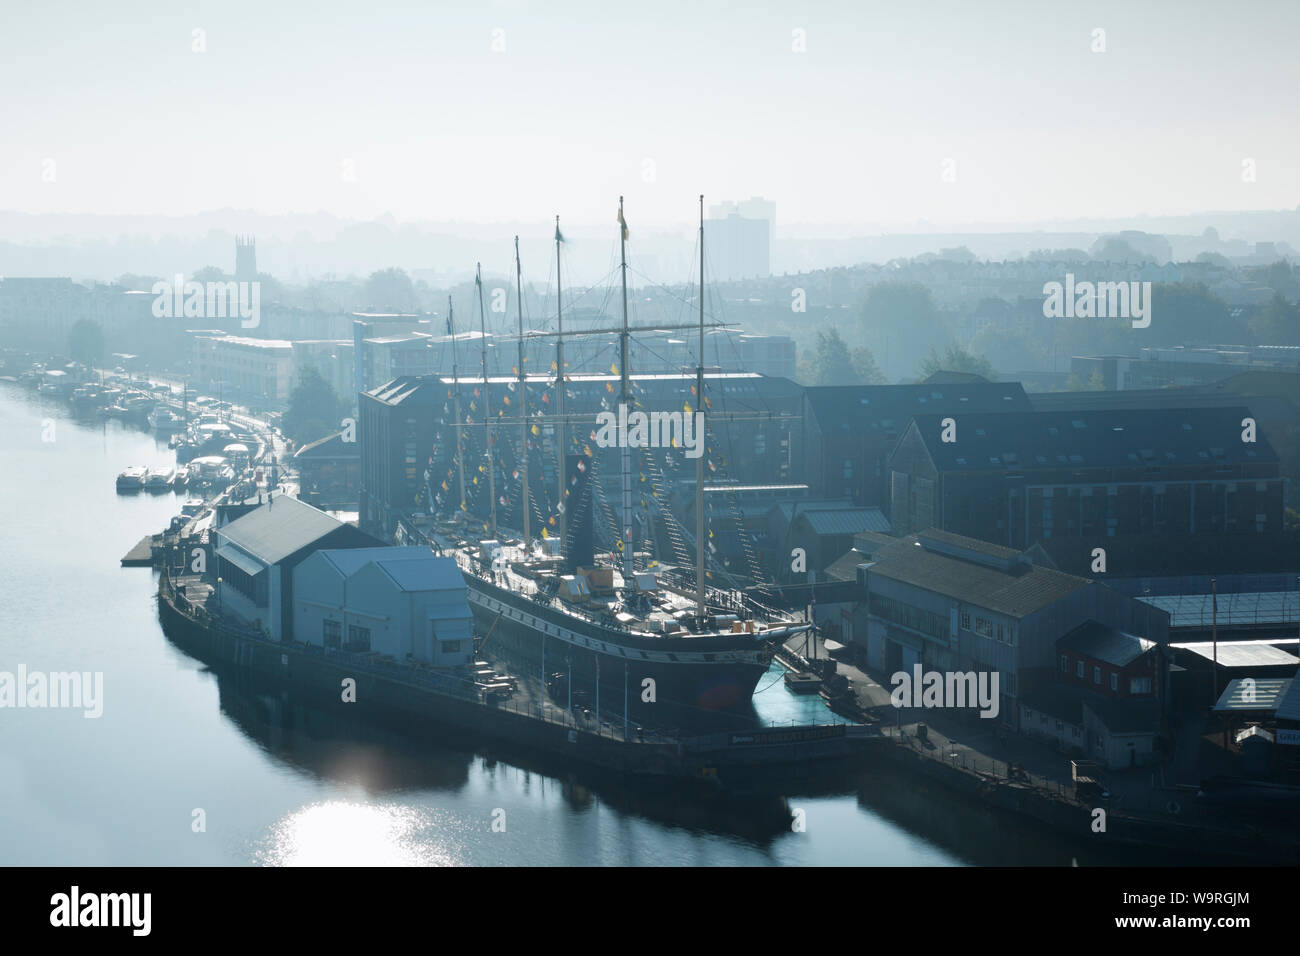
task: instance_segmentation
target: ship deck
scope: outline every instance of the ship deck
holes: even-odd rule
[[[626,579],[618,568],[597,564],[599,569],[612,573],[612,593],[594,594],[582,606],[557,595],[547,605],[577,620],[608,626],[619,626],[635,636],[650,639],[668,637],[681,638],[727,635],[731,630],[691,631],[687,622],[695,616],[697,605],[694,599],[662,585],[648,595],[649,609],[641,609],[629,605],[617,595],[624,592]],[[503,559],[489,568],[480,554],[480,543],[470,540],[441,537],[443,551],[453,557],[464,571],[520,595],[532,597],[544,594],[538,580],[517,570],[519,566],[541,566],[551,573],[555,570],[554,559],[549,559],[538,549],[528,550],[518,541],[500,541],[500,552]],[[753,623],[755,633],[775,628],[800,626],[795,622],[780,620]],[[709,609],[712,615],[733,613],[739,619],[742,608],[738,601],[731,607]]]

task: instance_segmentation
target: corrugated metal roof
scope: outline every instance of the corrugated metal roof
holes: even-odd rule
[[[876,551],[870,573],[902,582],[970,604],[1015,617],[1023,617],[1092,583],[1086,579],[1029,564],[1017,564],[1010,570],[1002,570],[951,555],[928,550],[921,545],[917,535],[911,535]],[[955,535],[947,535],[951,539],[968,542],[973,551],[985,543]]]
[[[1218,642],[1217,647],[1217,662],[1219,666],[1231,669],[1257,667],[1300,666],[1300,659],[1295,655],[1268,644]],[[1213,642],[1179,644],[1180,649],[1186,650],[1212,662],[1216,658],[1216,650]]]
[[[404,591],[452,590],[464,592],[468,588],[455,559],[427,553],[421,556],[396,559],[383,559],[373,562],[382,570]]]
[[[1120,667],[1126,667],[1156,645],[1151,640],[1115,629],[1090,620],[1069,632],[1057,642],[1058,649],[1069,650]]]
[[[372,561],[415,558],[433,554],[426,548],[415,546],[390,546],[386,547],[348,549],[323,549],[318,553],[344,576],[350,576]]]
[[[338,520],[311,506],[289,497],[276,496],[272,501],[233,521],[221,528],[218,533],[221,540],[234,544],[267,565],[275,564],[292,554],[311,545],[343,525]]]
[[[1240,678],[1230,681],[1222,693],[1214,708],[1214,712],[1271,712],[1275,710],[1279,702],[1288,692],[1293,683],[1292,679],[1262,679]]]
[[[850,508],[846,509],[812,511],[799,517],[805,518],[814,533],[820,535],[850,535],[868,531],[887,533],[891,526],[879,508]]]
[[[1293,679],[1279,696],[1275,717],[1281,720],[1300,722],[1300,680]]]

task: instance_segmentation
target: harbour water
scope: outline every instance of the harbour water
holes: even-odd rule
[[[277,688],[255,686],[213,672],[169,642],[158,621],[154,572],[118,566],[120,557],[145,534],[160,530],[181,507],[176,494],[117,495],[113,477],[128,464],[172,465],[165,440],[114,421],[75,421],[67,403],[0,381],[0,672],[103,672],[102,716],[88,719],[80,709],[0,708],[0,865],[448,864],[453,865],[846,865],[1079,864],[1123,862],[1011,819],[964,803],[916,781],[879,771],[849,779],[827,792],[809,792],[791,780],[788,797],[724,803],[649,793],[511,765],[454,738],[426,740],[386,728],[357,726],[304,704]],[[796,697],[784,689],[776,666],[754,702],[762,717],[780,723],[830,719],[819,698]]]

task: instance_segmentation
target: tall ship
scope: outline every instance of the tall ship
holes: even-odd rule
[[[469,600],[485,654],[502,656],[524,672],[542,675],[557,702],[645,714],[654,703],[674,704],[672,721],[747,708],[780,643],[814,625],[785,617],[759,603],[746,589],[723,589],[710,585],[704,503],[708,401],[705,397],[703,200],[700,196],[700,297],[698,322],[653,329],[690,329],[699,333],[698,361],[683,412],[649,412],[638,400],[630,370],[627,292],[627,233],[621,197],[618,212],[622,317],[620,328],[570,331],[570,335],[618,333],[617,406],[613,379],[607,383],[611,399],[595,430],[590,417],[567,415],[560,249],[564,238],[556,225],[556,316],[555,359],[543,409],[530,410],[525,365],[524,341],[540,334],[525,332],[521,272],[516,238],[516,294],[519,310],[519,352],[512,379],[489,378],[481,266],[477,273],[481,374],[465,382],[460,376],[450,301],[447,324],[453,360],[447,412],[452,425],[441,436],[446,476],[439,483],[432,467],[425,477],[433,524],[424,530],[400,523],[399,538],[426,542],[457,560],[468,584]],[[657,465],[647,457],[634,466],[634,457],[647,452],[645,428],[664,428],[665,444],[678,452],[677,471],[688,470],[694,456],[695,534],[679,526],[678,563],[667,567],[636,546],[636,500],[646,509],[648,494],[633,491]],[[609,448],[612,435],[619,462],[620,509],[610,505],[591,446]],[[498,526],[499,479],[521,492],[521,528]],[[592,530],[597,514],[620,523],[615,547],[597,554]],[[539,484],[546,501],[537,502],[530,468],[551,471],[552,482]],[[466,495],[487,496],[486,514],[471,514]],[[508,408],[492,409],[490,383],[501,385]],[[513,471],[502,471],[497,451],[513,445]],[[554,459],[542,448],[543,433],[553,436]],[[685,561],[687,542],[694,545],[693,568]],[[684,454],[693,439],[696,455]]]

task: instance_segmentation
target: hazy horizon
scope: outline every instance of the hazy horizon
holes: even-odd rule
[[[912,5],[829,3],[747,9],[743,17],[676,1],[627,12],[616,29],[596,3],[495,2],[476,9],[323,2],[303,11],[234,0],[218,8],[187,11],[134,3],[91,11],[56,2],[14,12],[0,43],[0,76],[6,87],[7,148],[0,151],[0,210],[37,215],[186,217],[217,209],[256,216],[328,216],[363,224],[387,215],[404,223],[551,224],[556,213],[576,229],[612,223],[618,195],[626,195],[631,228],[689,232],[701,191],[708,202],[761,196],[776,203],[778,238],[794,229],[929,231],[1296,209],[1300,191],[1300,127],[1276,119],[1290,114],[1300,69],[1289,41],[1300,18],[1295,5],[1261,4],[1250,10],[1208,3],[1006,5],[982,11],[952,2]]]

